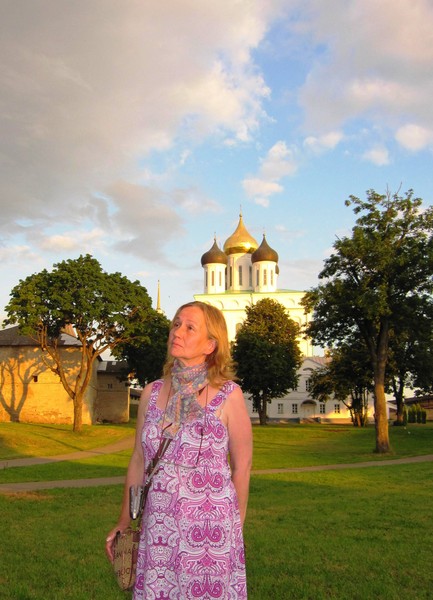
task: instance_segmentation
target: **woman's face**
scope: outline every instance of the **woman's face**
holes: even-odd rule
[[[168,347],[171,356],[180,360],[186,366],[192,366],[202,363],[206,360],[206,356],[212,353],[215,347],[215,341],[209,339],[204,317],[202,310],[199,307],[184,307],[178,314],[175,319],[169,334]]]

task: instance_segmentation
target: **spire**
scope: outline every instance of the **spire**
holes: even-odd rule
[[[161,305],[160,304],[160,282],[158,279],[157,288],[157,302],[156,311],[160,313],[162,313]]]

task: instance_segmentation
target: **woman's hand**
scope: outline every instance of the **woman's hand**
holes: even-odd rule
[[[121,533],[128,527],[129,523],[125,525],[119,524],[114,528],[110,531],[106,538],[105,543],[105,551],[108,558],[112,563],[114,559],[113,550],[113,546],[114,540],[117,534],[117,533]]]

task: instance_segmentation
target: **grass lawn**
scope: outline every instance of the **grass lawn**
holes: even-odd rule
[[[74,433],[70,425],[29,424],[25,423],[0,423],[0,460],[38,456],[47,456],[60,455],[82,450],[89,450],[116,442],[126,437],[133,435],[135,422],[123,425],[111,425],[83,426],[82,433]]]
[[[362,469],[258,475],[252,477],[249,509],[245,530],[249,594],[249,600],[402,600],[423,600],[433,598],[433,571],[431,567],[431,550],[433,543],[433,522],[431,515],[433,492],[433,462]],[[91,488],[63,489],[17,494],[0,495],[0,513],[2,517],[2,542],[0,546],[0,599],[11,600],[118,600],[130,596],[117,589],[103,550],[105,536],[116,520],[122,496],[121,485]],[[374,454],[374,428],[358,429],[342,426],[289,426],[254,427],[255,469],[355,462],[384,458]],[[7,475],[52,478],[53,471],[40,471],[49,467],[63,469],[63,477],[70,478],[101,469],[106,474],[124,470],[129,453],[104,456],[71,463],[7,469],[0,473],[0,482]],[[393,453],[389,458],[433,453],[433,423],[408,428],[390,428]],[[74,436],[67,436],[66,445],[75,445]],[[40,434],[45,455],[48,443]],[[57,443],[63,438],[56,431]]]
[[[253,469],[288,468],[326,464],[349,463],[397,458],[433,453],[433,422],[426,425],[413,424],[407,427],[390,427],[392,452],[385,456],[374,453],[375,441],[375,427],[357,428],[347,425],[269,425],[265,427],[254,426],[254,446]],[[25,456],[46,456],[80,450],[87,450],[106,445],[133,434],[133,423],[128,426],[100,426],[90,427],[81,434],[74,434],[69,427],[2,423],[0,427],[0,461]],[[91,458],[27,467],[7,468],[0,471],[0,483],[120,476],[124,474],[130,455],[130,450],[110,455],[98,455]],[[11,453],[14,446],[17,453]]]

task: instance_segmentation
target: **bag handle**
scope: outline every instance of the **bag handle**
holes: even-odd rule
[[[154,457],[150,462],[146,470],[146,479],[143,486],[130,486],[129,492],[130,506],[130,518],[135,521],[139,516],[141,518],[148,493],[153,476],[158,471],[159,463],[172,440],[172,438],[166,438],[162,437],[157,451]]]

